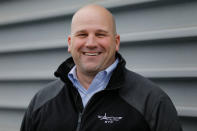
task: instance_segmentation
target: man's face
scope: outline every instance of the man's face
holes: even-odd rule
[[[72,56],[77,67],[77,71],[79,71],[83,73],[97,73],[100,71],[105,69],[112,64],[115,60],[115,54],[119,49],[119,42],[120,40],[119,35],[114,34],[114,26],[113,26],[111,18],[108,18],[109,16],[98,12],[94,13],[91,12],[91,14],[86,12],[84,14],[83,12],[73,20],[72,27],[71,36],[68,37],[68,52],[70,52]]]

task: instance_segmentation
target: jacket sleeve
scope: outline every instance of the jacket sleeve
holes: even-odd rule
[[[24,115],[22,123],[20,129],[20,131],[36,131],[33,129],[32,118],[32,112],[33,108],[32,110],[33,102],[33,98],[29,105]]]
[[[31,124],[31,119],[29,114],[27,113],[29,112],[26,112],[23,119],[21,126],[20,131],[33,131],[31,129],[32,125]]]
[[[152,118],[151,122],[152,130],[150,131],[182,131],[182,128],[180,123],[179,120],[176,109],[175,108],[169,97],[167,95],[163,95],[165,96],[159,97],[157,102],[154,106],[152,113],[151,112]]]

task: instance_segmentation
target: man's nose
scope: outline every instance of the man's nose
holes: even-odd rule
[[[96,45],[96,40],[94,35],[89,35],[86,42],[86,46],[89,47],[96,47],[97,43]]]

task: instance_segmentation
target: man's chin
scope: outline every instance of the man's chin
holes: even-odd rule
[[[99,72],[99,70],[98,66],[86,66],[84,69],[85,72],[88,73],[93,73],[94,74]]]

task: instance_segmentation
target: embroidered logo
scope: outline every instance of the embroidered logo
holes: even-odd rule
[[[112,116],[108,116],[107,117],[106,112],[104,116],[99,115],[97,116],[99,119],[104,121],[104,123],[108,123],[111,124],[118,121],[122,119],[124,117],[116,117]]]

